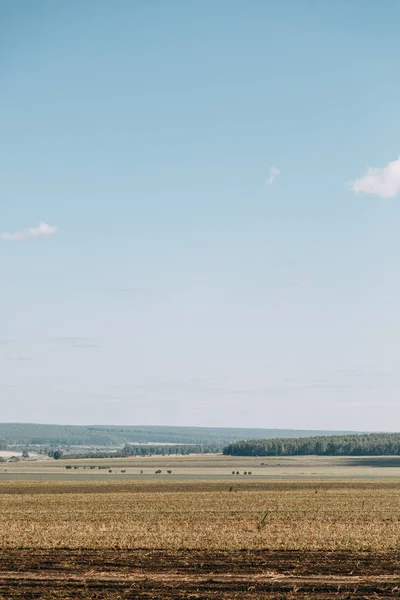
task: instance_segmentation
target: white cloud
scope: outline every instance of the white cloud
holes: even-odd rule
[[[270,169],[269,176],[266,180],[267,185],[271,185],[280,174],[280,170],[277,168],[273,166]]]
[[[33,228],[26,229],[21,232],[8,233],[6,232],[0,233],[0,240],[5,240],[18,241],[22,240],[35,239],[55,234],[58,230],[58,227],[49,225],[41,221],[38,226]]]
[[[381,168],[369,168],[364,176],[359,179],[357,179],[350,184],[351,189],[356,193],[361,193],[374,194],[386,198],[390,198],[396,196],[400,191],[400,156],[398,159],[391,162],[385,167]]]

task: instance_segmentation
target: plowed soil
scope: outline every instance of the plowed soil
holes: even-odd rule
[[[148,550],[86,550],[56,549],[50,550],[8,549],[0,551],[0,600],[33,599],[96,599],[119,600],[131,598],[158,599],[217,599],[240,598],[246,599],[311,598],[315,599],[338,598],[400,598],[400,552],[300,551],[272,551],[254,550],[250,551]]]

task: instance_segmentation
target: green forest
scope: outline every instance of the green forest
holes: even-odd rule
[[[400,433],[373,433],[369,434],[363,434],[323,436],[316,436],[301,438],[254,439],[246,441],[240,441],[232,443],[225,447],[223,451],[224,455],[245,456],[289,456],[308,455],[331,456],[356,456],[389,455],[400,455]]]

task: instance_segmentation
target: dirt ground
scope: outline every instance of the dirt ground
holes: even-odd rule
[[[9,549],[0,551],[0,600],[33,599],[76,599],[116,600],[140,598],[149,599],[221,599],[240,598],[246,599],[311,598],[315,599],[338,598],[400,598],[400,552],[300,551],[259,551],[139,550],[102,549],[98,550],[31,550]]]

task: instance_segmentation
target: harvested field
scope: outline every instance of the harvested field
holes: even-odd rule
[[[73,599],[178,598],[391,598],[400,596],[400,482],[394,479],[375,481],[242,481],[233,485],[231,481],[190,481],[185,484],[179,481],[147,481],[4,482],[0,483],[0,599],[33,598]]]
[[[143,484],[93,481],[89,482],[32,483],[6,482],[0,484],[0,547],[77,548],[163,548],[243,549],[348,549],[391,550],[400,548],[399,528],[400,520],[400,484],[393,482],[306,482],[257,482],[234,486],[229,482],[191,482],[185,485],[173,482]]]

